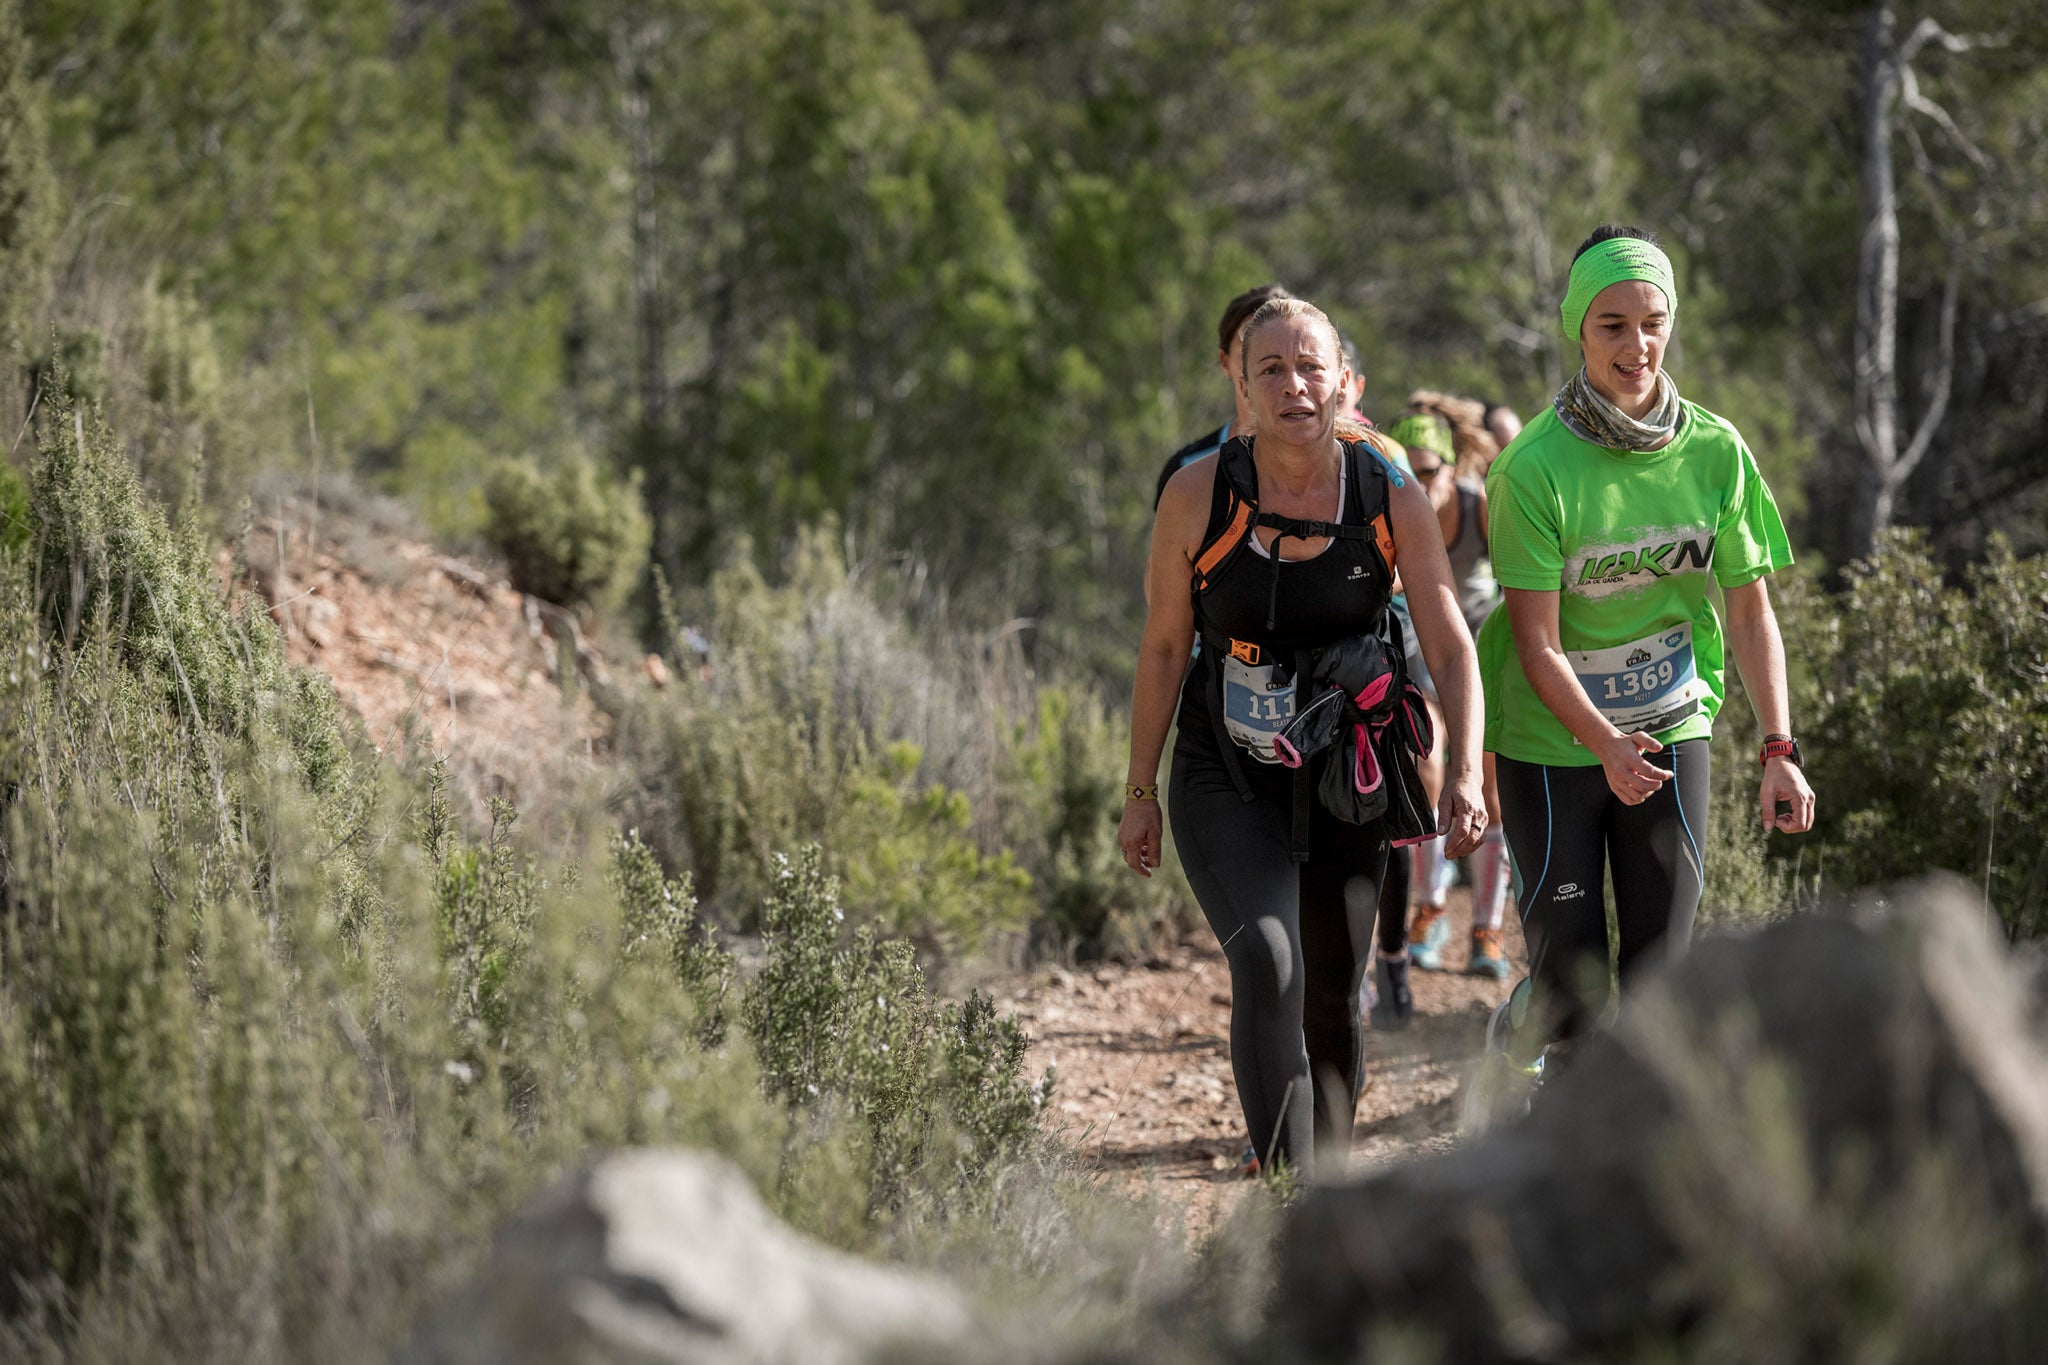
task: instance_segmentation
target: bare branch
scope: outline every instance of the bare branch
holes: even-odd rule
[[[1960,277],[1962,266],[1958,256],[1952,259],[1945,284],[1940,322],[1939,363],[1928,408],[1899,461],[1903,475],[1911,472],[1924,457],[1945,414],[1951,395],[1955,364],[1955,327]]]
[[[1897,51],[1900,64],[1910,63],[1929,40],[1952,54],[1959,54],[1977,47],[2002,45],[2003,37],[1986,36],[1962,37],[1951,33],[1932,17],[1921,19]]]
[[[1932,182],[1936,179],[1935,170],[1924,143],[1913,124],[1908,122],[1903,124],[1902,129],[1911,150],[1914,167],[1929,191],[1931,197],[1938,198],[1932,194]]]
[[[1876,432],[1863,408],[1859,405],[1853,419],[1853,428],[1859,444],[1868,458],[1882,469],[1886,467],[1880,452]]]
[[[1916,74],[1910,65],[1902,65],[1900,69],[1900,99],[1905,106],[1930,118],[1948,135],[1950,139],[1980,170],[1990,169],[1989,159],[1967,137],[1944,108],[1921,93]]]
[[[1532,355],[1548,346],[1551,340],[1549,332],[1528,327],[1507,318],[1496,320],[1492,331],[1496,338],[1522,352]]]

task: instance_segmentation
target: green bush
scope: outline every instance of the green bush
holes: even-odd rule
[[[20,554],[29,547],[32,528],[32,514],[28,489],[10,467],[0,463],[0,555]]]
[[[897,1210],[919,1189],[929,1195],[984,1180],[1033,1143],[1039,1109],[1050,1096],[1050,1081],[1034,1086],[1022,1078],[1026,1039],[1013,1020],[998,1019],[985,997],[958,1006],[933,999],[908,942],[881,940],[865,925],[842,947],[840,931],[845,918],[837,882],[826,872],[820,850],[810,846],[794,860],[777,860],[775,887],[762,920],[767,962],[746,993],[741,1010],[771,1091],[802,1107],[837,1101],[859,1122],[867,1137],[873,1213]]]
[[[632,701],[618,720],[617,748],[637,757],[637,788],[626,801],[629,818],[668,861],[689,866],[706,901],[730,917],[761,901],[775,850],[820,843],[853,913],[944,954],[973,953],[991,934],[1027,924],[1042,947],[1127,952],[1175,919],[1177,879],[1136,879],[1123,865],[1114,843],[1128,735],[1121,718],[1086,690],[1038,684],[1021,664],[984,639],[932,627],[922,631],[847,571],[828,529],[802,537],[777,588],[744,559],[712,583],[708,661],[683,660],[677,687]]]
[[[1125,722],[1091,694],[1053,686],[1040,691],[1035,714],[1014,724],[1006,738],[1003,769],[1003,834],[1024,864],[1036,873],[1046,936],[1087,953],[1133,951],[1150,939],[1158,926],[1191,929],[1191,900],[1176,874],[1140,879],[1124,863],[1115,837],[1122,810],[1128,738]]]
[[[0,279],[8,282],[0,297],[0,365],[16,370],[35,344],[51,261],[57,244],[61,195],[50,165],[44,107],[37,88],[31,51],[25,39],[18,0],[0,0]]]
[[[849,900],[885,931],[913,939],[934,956],[949,958],[977,949],[990,933],[1019,929],[1030,919],[1032,881],[1006,850],[984,855],[970,831],[971,811],[965,794],[934,783],[919,789],[915,779],[922,754],[915,744],[902,740],[888,747],[877,768],[851,780],[834,834]]]
[[[622,910],[622,956],[628,959],[643,957],[666,964],[689,995],[703,1023],[705,1044],[715,1046],[725,1038],[727,1002],[736,977],[734,962],[710,938],[696,915],[696,900],[687,874],[671,879],[635,829],[612,837],[609,885]]]
[[[492,470],[485,484],[486,539],[506,560],[513,584],[524,592],[560,605],[613,605],[638,582],[646,567],[652,527],[641,497],[639,471],[622,480],[608,475],[588,458],[572,454],[545,470],[531,460],[505,460]]]
[[[915,939],[932,951],[972,952],[992,933],[1019,926],[1028,918],[1030,878],[1004,851],[985,812],[994,804],[993,728],[968,683],[948,668],[952,645],[921,641],[852,581],[826,533],[805,537],[791,558],[787,584],[772,588],[745,559],[712,582],[711,657],[703,670],[685,660],[677,686],[633,701],[618,718],[617,748],[637,757],[637,789],[626,800],[627,818],[668,861],[690,867],[698,892],[727,918],[741,922],[769,894],[778,851],[816,842],[847,889],[848,907],[858,919]]]
[[[1811,670],[1798,675],[1797,707],[1811,779],[1818,797],[1815,859],[1829,884],[1848,888],[1944,868],[1980,887],[2013,934],[2039,935],[2048,922],[2048,674],[2048,557],[2019,558],[2000,540],[1954,584],[1947,582],[1919,534],[1895,533],[1850,570],[1841,596],[1831,601],[1810,586],[1796,587],[1787,610],[1788,647]]]
[[[1700,929],[1757,927],[1811,904],[1813,888],[1805,876],[1812,870],[1795,856],[1790,863],[1774,855],[1774,841],[1802,849],[1807,840],[1769,834],[1763,829],[1758,801],[1760,732],[1739,676],[1731,668],[1727,700],[1716,721],[1711,747],[1712,782],[1707,828],[1700,834],[1705,878],[1699,913]]]
[[[56,396],[39,431],[29,553],[0,556],[0,1153],[0,1358],[53,1360],[388,1359],[420,1305],[466,1273],[497,1221],[596,1147],[680,1143],[730,1155],[784,1217],[843,1246],[877,1249],[887,1211],[913,1209],[927,1230],[976,1211],[1032,1142],[1043,1091],[1021,1079],[1022,1035],[981,1003],[952,1007],[929,995],[908,945],[852,936],[813,852],[771,906],[770,966],[733,1010],[734,960],[700,931],[687,883],[668,878],[633,835],[615,838],[602,879],[530,855],[507,807],[477,839],[456,825],[435,775],[394,772],[349,731],[329,690],[292,669],[261,606],[223,600],[209,560],[149,502],[112,433]],[[803,1050],[784,1027],[727,1028],[727,1017],[800,1023],[814,1009],[831,1046]]]

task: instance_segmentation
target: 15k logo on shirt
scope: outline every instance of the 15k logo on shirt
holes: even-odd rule
[[[1567,562],[1564,587],[1580,596],[1594,599],[1630,595],[1645,590],[1659,580],[1681,573],[1706,573],[1711,566],[1715,536],[1695,528],[1673,528],[1639,530],[1631,541],[1581,546]]]

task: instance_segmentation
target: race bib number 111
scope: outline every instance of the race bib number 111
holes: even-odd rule
[[[1295,678],[1274,664],[1248,665],[1235,658],[1224,658],[1222,667],[1226,730],[1234,741],[1261,762],[1277,762],[1272,741],[1295,715]]]

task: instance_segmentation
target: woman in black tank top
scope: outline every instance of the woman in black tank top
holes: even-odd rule
[[[1293,713],[1295,678],[1310,650],[1379,629],[1395,559],[1446,717],[1448,771],[1438,817],[1455,857],[1477,844],[1487,824],[1480,786],[1477,660],[1458,607],[1435,514],[1422,492],[1391,469],[1361,427],[1339,420],[1349,388],[1334,327],[1314,306],[1290,298],[1263,305],[1241,331],[1242,389],[1258,433],[1182,469],[1168,484],[1157,513],[1148,568],[1148,613],[1134,687],[1129,786],[1119,837],[1128,865],[1146,877],[1160,864],[1163,829],[1156,774],[1177,710],[1180,721],[1168,798],[1181,863],[1231,966],[1232,1060],[1255,1166],[1284,1163],[1305,1177],[1342,1174],[1363,1067],[1358,998],[1389,841],[1383,825],[1340,823],[1273,756],[1272,738]],[[1189,666],[1198,630],[1203,650]]]

